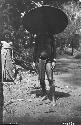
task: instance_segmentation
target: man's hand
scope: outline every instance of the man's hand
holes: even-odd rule
[[[54,69],[55,68],[56,60],[57,59],[53,59],[52,65],[52,69]]]
[[[54,57],[53,61],[56,63],[56,59]]]
[[[52,62],[52,69],[56,68],[55,67],[55,62]]]
[[[32,65],[33,69],[35,69],[35,63],[34,61]]]

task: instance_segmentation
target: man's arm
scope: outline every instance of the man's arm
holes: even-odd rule
[[[56,59],[56,45],[55,40],[52,40],[51,44],[52,50],[52,60]]]
[[[37,50],[38,46],[36,41],[34,45],[33,57],[33,61],[36,62],[37,56]]]
[[[54,39],[52,42],[52,69],[54,69],[56,64],[56,44]]]

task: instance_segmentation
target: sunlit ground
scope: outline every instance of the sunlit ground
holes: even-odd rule
[[[25,70],[26,71],[22,70],[22,80],[20,83],[17,75],[16,83],[15,85],[10,83],[11,84],[10,87],[6,86],[4,86],[4,105],[3,118],[4,123],[17,123],[21,125],[23,125],[21,124],[27,125],[27,123],[33,123],[31,124],[37,123],[41,123],[43,124],[47,122],[48,123],[52,122],[55,123],[72,123],[80,122],[81,120],[81,60],[74,59],[73,57],[69,56],[67,57],[59,58],[57,59],[56,68],[54,71],[54,75],[56,90],[55,97],[56,95],[56,106],[53,106],[49,99],[43,100],[42,101],[40,86],[38,81],[38,77],[36,73],[35,74],[31,74]],[[47,79],[46,77],[47,91],[48,92],[49,92],[49,88]]]

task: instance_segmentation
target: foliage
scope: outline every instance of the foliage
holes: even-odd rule
[[[65,3],[62,5],[63,9],[63,11],[67,14],[68,18],[68,25],[66,29],[65,28],[64,32],[61,33],[57,36],[60,37],[70,38],[68,37],[72,36],[77,33],[78,34],[80,34],[81,24],[81,4],[78,2],[71,1],[71,2],[66,3],[68,4]]]

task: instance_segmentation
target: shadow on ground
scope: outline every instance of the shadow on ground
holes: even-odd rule
[[[61,92],[55,91],[55,97],[58,101],[59,98],[68,97],[71,95],[68,93]],[[42,98],[42,91],[39,89],[35,89],[37,90],[32,90],[30,94],[36,94],[37,99],[40,95]],[[49,95],[50,91],[48,89],[47,91],[47,95],[50,100],[50,93]]]

